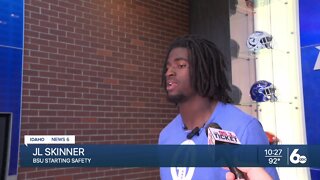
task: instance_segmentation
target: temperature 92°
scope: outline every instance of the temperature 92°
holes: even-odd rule
[[[271,165],[277,165],[279,161],[280,163],[281,159],[282,158],[271,157],[273,158],[268,158],[268,163]]]

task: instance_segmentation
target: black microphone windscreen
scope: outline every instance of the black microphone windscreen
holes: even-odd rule
[[[208,130],[209,128],[222,129],[220,125],[216,123],[210,123],[206,128],[206,134],[208,137]]]

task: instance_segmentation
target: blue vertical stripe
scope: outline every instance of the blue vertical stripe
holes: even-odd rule
[[[12,112],[12,122],[11,145],[10,152],[9,171],[9,175],[17,175],[18,165],[18,158],[20,134],[21,114],[22,79],[23,55],[23,48],[24,20],[24,0],[1,0],[0,3],[0,112]]]
[[[320,6],[319,0],[300,0],[299,3],[300,32],[301,55],[302,73],[303,84],[304,98],[305,120],[306,126],[307,140],[308,144],[320,144],[320,138],[319,134],[320,128],[320,117],[319,113],[320,105],[320,70],[315,71],[314,67],[319,54],[319,50],[315,47],[320,46],[320,10],[319,12]],[[320,169],[311,169],[311,175],[312,179],[320,179]]]

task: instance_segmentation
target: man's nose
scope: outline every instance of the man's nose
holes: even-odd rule
[[[174,76],[175,74],[175,70],[174,72],[173,68],[168,68],[165,75],[166,75],[166,77]]]

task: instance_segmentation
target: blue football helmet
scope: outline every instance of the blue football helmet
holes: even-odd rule
[[[276,88],[273,85],[273,84],[265,80],[261,80],[256,82],[251,86],[250,93],[252,100],[256,101],[257,102],[264,102],[269,101],[273,102],[277,101],[277,96],[276,98],[275,92]]]
[[[272,41],[273,37],[269,34],[265,32],[261,31],[255,31],[254,33],[249,36],[246,43],[249,50],[253,52],[257,52],[259,50],[264,48],[271,49],[272,49]]]

